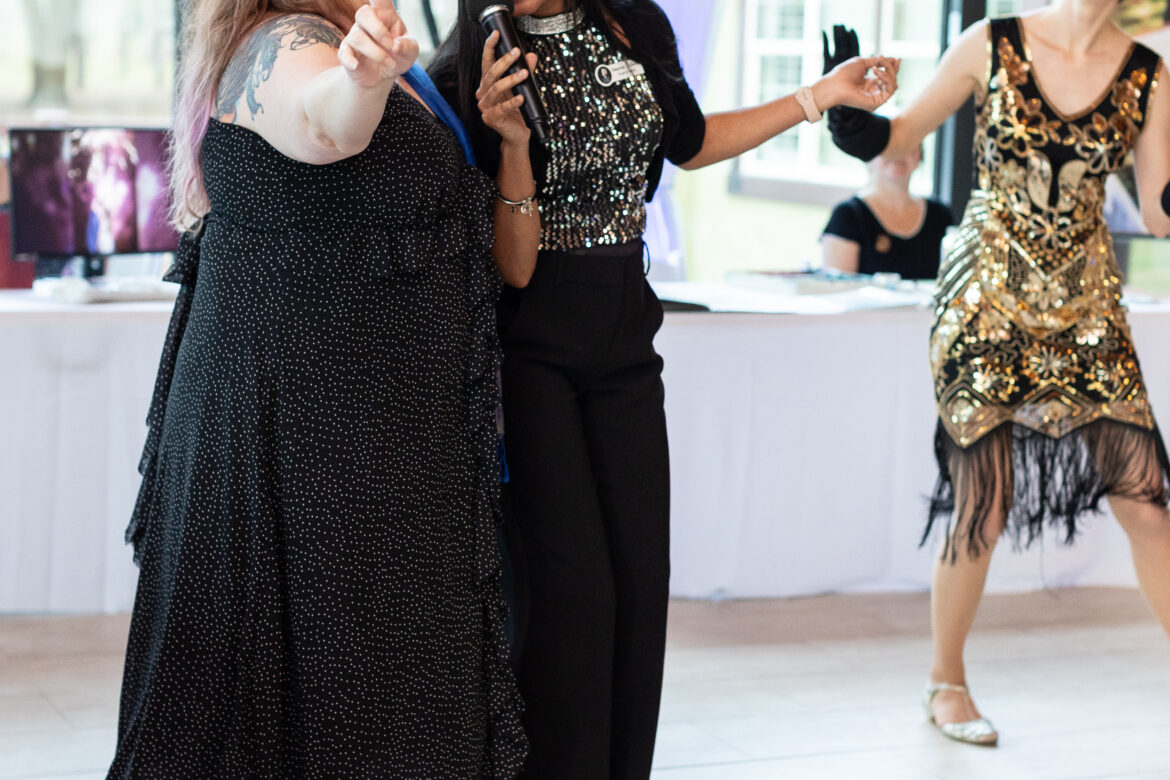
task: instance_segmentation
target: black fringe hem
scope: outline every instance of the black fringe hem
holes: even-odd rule
[[[939,421],[934,443],[940,473],[930,503],[928,520],[920,545],[926,545],[939,520],[943,520],[946,539],[941,556],[953,563],[963,545],[972,559],[977,558],[999,533],[999,524],[1017,549],[1029,547],[1047,526],[1058,530],[1064,544],[1072,544],[1078,532],[1078,522],[1083,514],[1101,511],[1100,503],[1103,498],[1114,495],[1166,506],[1170,497],[1170,459],[1157,426],[1151,430],[1102,418],[1058,440],[1014,423],[1003,424],[966,449],[957,446]],[[960,496],[962,511],[956,513],[956,491]]]

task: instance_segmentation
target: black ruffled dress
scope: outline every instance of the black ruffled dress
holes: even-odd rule
[[[144,480],[128,533],[141,567],[123,682],[118,747],[110,778],[455,778],[514,777],[526,752],[515,683],[507,666],[495,531],[498,513],[496,420],[498,348],[493,308],[500,284],[490,256],[492,188],[485,176],[464,162],[456,138],[417,101],[397,88],[367,151],[332,165],[314,166],[287,159],[247,128],[212,122],[203,143],[203,170],[212,208],[200,237],[184,237],[174,274],[183,284],[163,353],[141,468]]]

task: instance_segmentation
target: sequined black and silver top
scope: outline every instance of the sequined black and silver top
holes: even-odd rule
[[[646,68],[645,74],[663,119],[659,139],[651,151],[651,160],[645,174],[644,203],[652,199],[659,184],[665,160],[681,165],[695,158],[704,145],[706,126],[705,117],[686,80],[679,59],[674,32],[666,15],[653,0],[630,0],[612,7],[613,18],[630,42],[629,48]],[[479,166],[491,177],[498,175],[501,138],[483,124],[474,94],[479,82],[479,75],[472,63],[461,64],[457,56],[443,56],[432,62],[429,72],[443,96],[456,110],[467,129]],[[586,40],[576,41],[576,34],[566,33],[579,27],[582,35],[592,26],[588,16],[582,24],[574,17],[568,17],[569,27],[557,33],[556,18],[549,19],[517,18],[517,27],[522,30],[534,21],[543,29],[522,34],[529,45],[538,44],[537,36],[541,33],[561,44],[553,59],[560,61],[559,72],[565,73],[565,61]],[[532,161],[535,177],[543,183],[549,168],[546,151],[534,143]],[[569,130],[587,142],[594,137],[587,132],[593,127],[591,122]],[[573,75],[595,73],[597,66],[584,57],[580,69]],[[580,197],[592,182],[583,182],[579,193],[557,187],[562,192]],[[546,82],[550,87],[557,83],[549,72]],[[615,59],[621,59],[622,46],[616,45]],[[539,67],[537,77],[547,77]],[[542,202],[542,213],[551,212]]]
[[[548,18],[521,17],[516,21],[530,49],[537,55],[541,91],[552,126],[546,175],[539,194],[543,250],[566,250],[618,245],[640,240],[645,228],[648,173],[663,136],[663,113],[643,66],[627,57],[598,25],[588,21],[581,11]]]

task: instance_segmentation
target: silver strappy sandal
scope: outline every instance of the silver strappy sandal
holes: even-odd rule
[[[935,719],[931,704],[938,693],[944,691],[960,693],[970,698],[969,690],[964,686],[945,683],[929,683],[924,693],[923,702],[929,721],[944,735],[950,739],[965,743],[983,746],[996,746],[998,741],[998,733],[988,719],[982,717],[972,721],[939,724]]]

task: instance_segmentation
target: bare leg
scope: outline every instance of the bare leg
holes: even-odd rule
[[[985,541],[986,546],[976,558],[972,559],[961,545],[954,564],[941,556],[935,560],[931,598],[931,611],[934,648],[930,677],[932,682],[942,682],[967,686],[964,661],[964,647],[982,597],[987,575],[996,541],[994,537]],[[974,720],[980,716],[969,697],[956,692],[941,691],[934,698],[932,706],[936,721],[941,724]]]
[[[934,643],[931,682],[966,686],[964,647],[981,601],[993,550],[1004,529],[1011,500],[1011,429],[1005,428],[991,434],[979,445],[980,451],[951,457],[951,471],[955,489],[955,521],[948,530],[950,543],[935,561],[931,597],[932,630]],[[938,724],[970,721],[981,717],[970,698],[958,692],[940,691],[932,701],[932,710]],[[971,517],[981,511],[987,513],[977,539],[970,540]],[[970,548],[971,543],[980,544],[980,549],[972,556]]]
[[[1170,513],[1164,506],[1119,496],[1111,496],[1109,500],[1111,508],[1129,538],[1137,575],[1143,592],[1166,632],[1170,635]]]
[[[1095,460],[1098,472],[1105,476],[1115,491],[1108,500],[1116,517],[1128,536],[1139,582],[1146,597],[1165,630],[1170,635],[1170,514],[1165,505],[1164,477],[1160,448],[1154,434],[1117,423],[1100,423],[1086,431],[1086,441]]]

